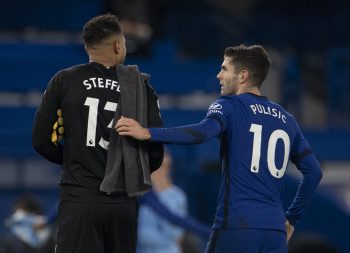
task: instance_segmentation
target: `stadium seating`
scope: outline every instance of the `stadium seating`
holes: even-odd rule
[[[13,0],[5,0],[7,1],[2,1],[0,11],[0,30],[15,30],[20,31],[26,29],[53,30],[60,31],[80,31],[82,26],[90,17],[95,15],[101,11],[101,5],[102,1],[94,0],[77,0],[73,1],[65,0],[56,1],[34,0],[29,1]]]

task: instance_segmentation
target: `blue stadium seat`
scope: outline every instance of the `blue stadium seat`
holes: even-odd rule
[[[0,87],[0,91],[4,91],[27,92],[33,90],[39,90],[43,91],[46,87],[49,80],[60,69],[69,67],[73,65],[83,63],[87,61],[87,57],[82,46],[73,44],[54,45],[46,44],[45,45],[37,44],[19,43],[4,44],[0,44],[0,54],[1,56],[0,67],[5,75],[2,76],[2,81]]]
[[[346,127],[350,126],[350,48],[335,48],[329,53],[328,64],[328,105],[329,125],[336,127],[344,127],[344,123],[347,123]]]
[[[33,121],[35,110],[34,108],[24,107],[0,107],[0,117],[1,121],[0,128],[0,156],[19,157],[24,157],[36,155],[34,151],[31,144],[31,136]]]
[[[127,64],[137,64],[142,72],[145,72],[151,75],[151,83],[156,89],[159,94],[166,93],[170,93],[176,95],[186,94],[198,91],[205,92],[214,92],[219,93],[219,83],[216,77],[220,69],[222,58],[209,58],[193,60],[182,58],[177,55],[178,51],[174,42],[163,41],[154,44],[152,49],[154,55],[150,58],[127,57]]]
[[[84,23],[92,17],[101,12],[102,1],[96,0],[77,0],[73,1],[67,0],[54,1],[36,0],[27,1],[17,0],[13,0],[9,1],[2,1],[0,11],[0,29],[5,30],[22,30],[29,27],[41,30],[75,31],[80,31]]]

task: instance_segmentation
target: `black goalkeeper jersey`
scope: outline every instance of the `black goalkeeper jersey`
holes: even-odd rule
[[[120,96],[120,85],[129,85],[119,83],[116,68],[107,68],[100,64],[92,62],[88,64],[78,65],[58,72],[50,81],[43,97],[42,102],[36,113],[33,131],[33,145],[36,150],[47,159],[52,162],[63,165],[62,175],[60,183],[63,198],[75,201],[90,202],[112,202],[125,194],[107,195],[99,191],[99,188],[105,173],[108,144],[111,129],[114,132],[113,120]],[[158,98],[154,90],[149,84],[145,84],[148,103],[148,127],[162,127],[158,104]],[[51,142],[52,127],[57,119],[57,110],[62,108],[64,123],[64,143],[56,145]],[[160,166],[163,156],[163,148],[161,144],[149,144],[150,170],[154,171]]]

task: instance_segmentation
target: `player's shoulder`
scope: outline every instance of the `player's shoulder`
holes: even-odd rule
[[[150,83],[150,75],[146,73],[140,72],[145,86],[146,90],[148,96],[153,96],[157,98],[158,98],[158,95],[155,88]]]
[[[69,77],[73,75],[76,75],[80,73],[84,73],[84,72],[88,71],[89,67],[89,65],[87,64],[78,64],[80,65],[76,65],[65,68],[57,72],[54,76],[57,78],[64,78]]]
[[[236,103],[236,101],[235,96],[231,96],[223,95],[225,96],[220,96],[217,100],[216,99],[212,105],[215,104],[219,104],[223,106],[224,105],[232,104]]]
[[[295,121],[295,118],[293,114],[286,110],[283,106],[276,102],[269,100],[269,103],[272,105],[276,108],[277,108],[287,116]]]
[[[282,114],[284,118],[285,116],[285,123],[287,124],[287,128],[289,128],[291,132],[296,132],[300,131],[300,129],[297,121],[293,114],[288,111],[281,105],[276,102],[269,100],[270,107],[273,108],[277,108],[277,110],[281,112],[281,116]]]
[[[219,98],[212,103],[209,107],[207,115],[215,114],[228,115],[233,112],[236,111],[237,106],[235,105],[236,103],[234,96],[220,96]]]

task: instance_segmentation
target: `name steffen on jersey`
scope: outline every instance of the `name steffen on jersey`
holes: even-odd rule
[[[251,104],[250,107],[255,115],[258,113],[272,116],[282,120],[285,124],[286,122],[286,116],[279,110],[275,108],[269,107],[270,106],[265,107],[264,105],[258,104]]]
[[[114,90],[117,92],[120,92],[120,87],[117,81],[109,79],[103,78],[92,77],[83,81],[83,83],[87,90],[89,90],[93,88],[102,88]]]

